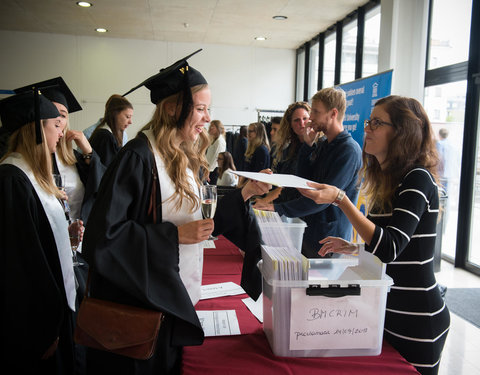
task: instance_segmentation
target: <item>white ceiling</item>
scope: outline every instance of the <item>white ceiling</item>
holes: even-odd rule
[[[295,49],[359,7],[367,3],[367,0],[91,0],[93,7],[81,8],[76,5],[76,0],[0,0],[0,30],[8,30],[67,34],[83,36],[91,36],[180,42],[203,43]],[[93,30],[98,27],[109,29],[107,34],[98,34]],[[288,16],[288,20],[280,21],[271,19],[276,15]],[[268,39],[262,42],[253,40],[257,36],[264,36]]]

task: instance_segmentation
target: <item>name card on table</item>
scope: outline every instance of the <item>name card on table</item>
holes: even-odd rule
[[[291,288],[290,350],[335,349],[363,349],[376,348],[382,336],[383,328],[383,322],[377,313],[381,292],[380,288],[370,287],[363,287],[360,296],[349,296],[333,298],[324,296],[307,296],[304,288]]]
[[[238,321],[235,310],[225,310],[207,311],[201,310],[203,311],[196,311],[203,330],[206,337],[216,336],[220,336],[241,335]]]

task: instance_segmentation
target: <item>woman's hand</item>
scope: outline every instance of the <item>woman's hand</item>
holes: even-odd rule
[[[333,202],[336,198],[338,196],[339,190],[337,187],[325,184],[316,183],[312,182],[308,182],[307,184],[316,190],[306,189],[298,189],[302,195],[313,200],[316,204],[329,204]]]
[[[43,355],[40,359],[45,360],[51,357],[55,352],[58,346],[59,338],[58,336],[56,339]]]
[[[83,241],[84,230],[85,230],[84,224],[82,220],[74,220],[69,226],[69,233],[73,233],[78,234],[78,240],[79,242]]]
[[[265,202],[258,200],[257,200],[252,207],[253,208],[258,210],[269,211],[274,211],[274,204],[272,203]]]
[[[242,195],[244,199],[244,201],[246,201],[255,195],[261,195],[265,194],[269,192],[272,186],[269,184],[253,180],[248,180],[248,181],[244,187],[243,185],[242,191]],[[259,172],[262,173],[272,174],[272,172],[269,168],[261,171]]]
[[[320,256],[324,256],[329,253],[333,253],[350,254],[358,252],[358,245],[345,240],[343,238],[335,237],[330,236],[318,242],[322,245],[318,253]]]
[[[92,153],[93,150],[89,142],[82,131],[70,130],[68,130],[66,134],[66,138],[67,142],[74,141],[77,145],[84,155]]]
[[[204,219],[200,220],[194,221],[178,226],[178,234],[179,244],[194,244],[199,243],[208,239],[209,235],[213,232],[214,227],[214,223],[213,219]]]

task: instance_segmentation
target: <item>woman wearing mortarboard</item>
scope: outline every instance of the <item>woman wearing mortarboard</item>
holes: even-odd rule
[[[0,100],[0,116],[4,127],[11,133],[8,152],[0,161],[0,247],[2,275],[0,286],[0,327],[2,346],[0,361],[5,368],[10,368],[19,374],[74,374],[74,361],[72,331],[76,291],[67,222],[60,201],[61,193],[53,182],[51,155],[62,135],[59,125],[59,113],[54,104],[39,93],[30,91]]]
[[[69,129],[69,115],[82,109],[74,95],[61,77],[58,77],[34,84],[38,87],[43,87],[42,94],[56,106],[60,114],[60,126],[63,136],[58,143],[53,158],[53,173],[59,174],[67,180],[63,182],[68,198],[68,204],[71,218],[79,218],[86,224],[99,185],[106,168],[101,162],[99,155],[95,152],[83,132]],[[23,92],[30,89],[32,85],[13,90],[17,93]],[[73,149],[73,141],[80,151]]]
[[[105,174],[86,229],[83,250],[91,269],[91,293],[93,297],[164,312],[165,318],[161,326],[154,354],[149,360],[139,360],[94,349],[87,350],[87,369],[89,374],[176,374],[180,372],[182,346],[202,344],[204,336],[194,306],[199,300],[203,265],[203,242],[211,233],[224,235],[245,252],[241,285],[255,300],[261,292],[261,278],[256,265],[260,257],[260,234],[248,203],[250,196],[268,191],[268,185],[252,182],[220,199],[214,219],[202,219],[199,196],[200,176],[208,177],[208,167],[204,154],[209,141],[204,127],[209,121],[210,90],[204,77],[187,63],[187,56],[129,91],[145,85],[151,92],[151,102],[157,106],[153,117],[137,136],[123,147]]]

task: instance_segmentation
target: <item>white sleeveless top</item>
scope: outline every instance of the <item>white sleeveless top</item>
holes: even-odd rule
[[[65,218],[64,210],[57,198],[53,195],[48,193],[41,188],[34,176],[33,172],[20,153],[13,153],[5,159],[1,164],[11,164],[19,168],[26,174],[34,188],[41,202],[54,236],[59,257],[68,304],[71,310],[75,312],[75,300],[76,296],[75,281],[73,266],[72,255],[68,231],[68,224]]]
[[[70,208],[70,219],[77,219],[81,218],[81,209],[84,196],[85,192],[85,188],[80,178],[76,165],[69,165],[63,164],[59,157],[55,154],[58,169],[60,173],[65,180],[63,182],[65,186],[65,190],[68,197],[68,204]]]
[[[201,220],[202,216],[200,207],[192,213],[190,210],[190,203],[184,200],[180,209],[175,208],[178,198],[167,201],[175,192],[175,186],[167,173],[164,161],[155,143],[152,130],[147,130],[143,133],[147,136],[153,150],[160,183],[162,204],[162,222],[171,222],[177,226],[185,224],[192,221]],[[189,295],[194,306],[199,301],[201,292],[202,275],[203,267],[203,242],[196,244],[179,244],[179,262],[180,276]],[[188,179],[193,190],[199,197],[199,190],[194,178],[193,170],[187,169]]]

